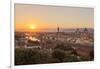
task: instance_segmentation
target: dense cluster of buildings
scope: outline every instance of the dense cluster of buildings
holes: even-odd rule
[[[40,48],[38,49],[44,48],[48,48],[46,49],[51,48],[52,48],[56,46],[58,44],[63,43],[67,43],[80,44],[84,44],[82,45],[86,44],[93,45],[94,40],[93,33],[94,32],[91,32],[86,28],[81,31],[79,30],[81,29],[75,29],[75,31],[73,32],[61,32],[59,28],[60,27],[58,27],[56,32],[36,32],[32,33],[28,32],[15,32],[15,47],[18,48]]]

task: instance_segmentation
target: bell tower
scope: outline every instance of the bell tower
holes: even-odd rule
[[[59,25],[57,28],[57,33],[59,33]]]

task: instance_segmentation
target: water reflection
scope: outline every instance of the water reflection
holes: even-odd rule
[[[41,41],[35,37],[29,36],[31,37],[27,38],[33,41]]]

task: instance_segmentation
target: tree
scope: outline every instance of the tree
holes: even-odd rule
[[[65,44],[63,43],[58,45],[53,49],[61,49],[59,50],[69,51],[73,50],[73,49],[71,44]]]
[[[91,62],[93,59],[94,61],[94,50],[91,50],[89,54]]]
[[[63,61],[66,57],[66,53],[63,51],[58,49],[57,51],[57,49],[53,51],[52,56],[54,58],[56,58],[60,60],[60,62],[64,62]]]

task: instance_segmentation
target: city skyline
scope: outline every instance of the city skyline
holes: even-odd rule
[[[58,25],[59,27],[60,25],[60,28],[68,29],[72,28],[70,29],[75,28],[93,28],[94,25],[93,20],[93,15],[94,13],[93,8],[87,8],[75,7],[55,6],[39,5],[23,4],[15,4],[15,30],[18,31],[32,31],[34,32],[43,30],[48,29],[56,29]]]

